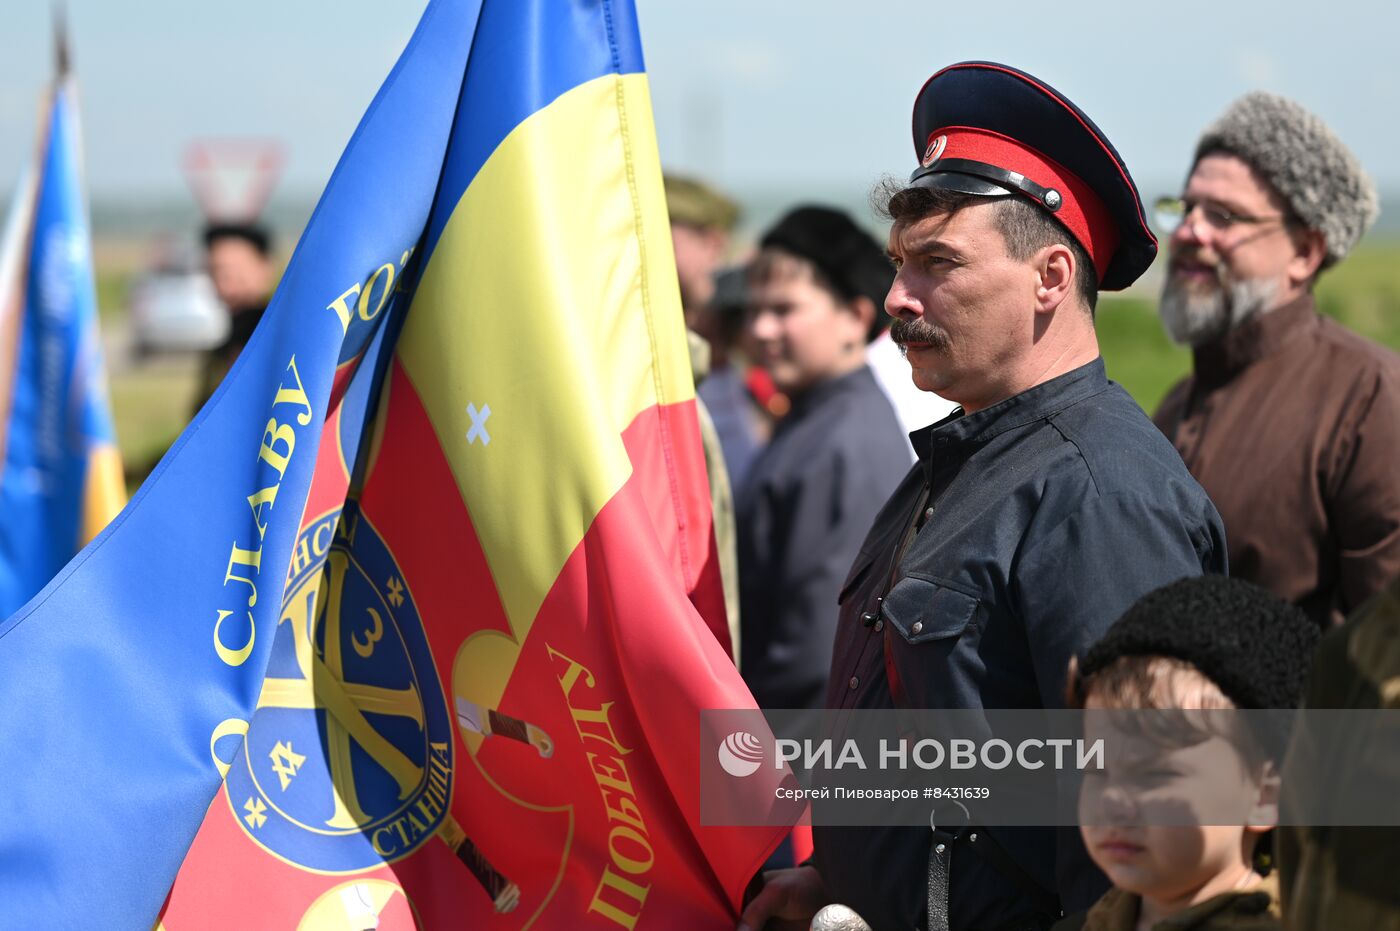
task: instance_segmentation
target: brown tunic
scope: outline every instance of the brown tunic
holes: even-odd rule
[[[1400,574],[1400,356],[1318,315],[1310,295],[1256,317],[1194,352],[1194,374],[1172,388],[1154,418],[1218,508],[1225,524],[1230,574],[1256,583],[1295,603],[1322,624],[1336,623]]]

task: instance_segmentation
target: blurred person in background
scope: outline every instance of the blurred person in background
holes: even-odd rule
[[[769,412],[759,404],[748,385],[747,372],[751,367],[742,348],[747,301],[746,272],[741,266],[720,271],[715,280],[715,290],[706,314],[711,331],[711,372],[697,390],[709,409],[721,442],[731,482],[736,494],[740,494],[752,465],[771,433],[773,423]]]
[[[693,344],[698,337],[708,349],[708,370],[696,370],[697,392],[709,412],[721,445],[730,485],[737,492],[742,486],[749,467],[766,439],[770,424],[745,385],[746,365],[737,347],[742,333],[743,272],[723,270],[731,249],[731,236],[740,216],[738,205],[712,187],[696,179],[667,175],[664,180],[683,307]],[[697,351],[692,347],[693,362]]]
[[[226,339],[207,353],[192,413],[197,413],[212,395],[248,341],[265,311],[275,284],[276,271],[272,256],[272,236],[266,228],[252,223],[211,223],[203,232],[208,271],[218,297],[230,314],[230,327]]]
[[[715,277],[729,249],[729,236],[739,216],[736,204],[700,181],[668,175],[663,178],[679,287],[686,322],[690,359],[697,388],[697,411],[709,485],[714,533],[725,598],[732,658],[740,660],[740,609],[733,484],[728,465],[731,445],[738,451],[747,439],[732,432],[733,415],[726,405],[726,394],[706,396],[705,385],[712,383],[717,362],[722,371],[726,361],[723,345],[713,341],[708,311],[715,292]]]
[[[731,236],[740,216],[738,205],[709,185],[696,179],[668,174],[663,178],[683,308],[688,328],[710,339],[704,316],[715,292],[715,277],[728,258]]]
[[[1154,417],[1209,495],[1226,523],[1231,575],[1252,581],[1296,604],[1320,624],[1338,623],[1400,572],[1400,356],[1319,315],[1312,290],[1320,274],[1344,258],[1379,214],[1376,188],[1353,154],[1318,117],[1287,98],[1257,91],[1240,98],[1202,135],[1182,196],[1157,201],[1158,221],[1170,234],[1170,261],[1159,310],[1170,337],[1193,350],[1193,373],[1170,391]]]
[[[747,328],[761,364],[793,405],[754,464],[738,503],[741,609],[745,620],[741,671],[761,708],[795,709],[820,707],[826,689],[841,583],[873,518],[909,467],[909,443],[890,404],[866,362],[866,344],[887,322],[881,308],[894,274],[881,246],[841,211],[809,205],[792,210],[762,237],[761,250],[749,268]]]

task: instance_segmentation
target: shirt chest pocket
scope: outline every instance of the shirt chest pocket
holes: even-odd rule
[[[908,575],[895,584],[883,601],[882,614],[906,643],[915,645],[936,641],[947,641],[949,650],[957,638],[961,636],[973,619],[980,603],[978,598],[945,582],[937,582]]]

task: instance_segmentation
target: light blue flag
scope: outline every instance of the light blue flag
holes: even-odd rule
[[[0,927],[150,928],[217,788],[256,705],[279,618],[282,594],[326,419],[341,405],[363,404],[386,321],[393,319],[409,286],[440,178],[481,0],[434,0],[352,137],[258,329],[223,384],[121,514],[33,599],[0,627]],[[73,227],[57,245],[64,274],[76,266]],[[41,198],[36,219],[70,216]]]
[[[0,463],[0,616],[7,616],[31,598],[115,515],[126,499],[107,395],[98,328],[90,240],[80,179],[79,134],[73,81],[62,74],[50,98],[33,185],[21,183],[3,264],[12,269],[0,298],[7,312],[0,320],[0,384]]]

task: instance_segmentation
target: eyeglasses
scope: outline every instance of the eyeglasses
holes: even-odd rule
[[[1201,216],[1209,227],[1217,231],[1224,231],[1237,224],[1255,225],[1279,220],[1285,226],[1294,223],[1295,219],[1287,214],[1256,216],[1235,213],[1216,205],[1175,197],[1161,197],[1154,202],[1154,218],[1160,229],[1169,234],[1174,232],[1198,207]]]

